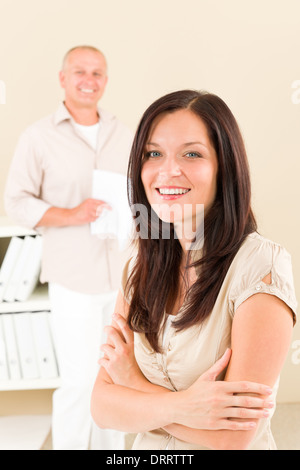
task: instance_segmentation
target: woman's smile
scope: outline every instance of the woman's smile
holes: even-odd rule
[[[174,186],[163,186],[165,187],[156,188],[156,190],[159,194],[163,200],[174,200],[178,199],[187,194],[190,190],[189,188],[186,188]]]

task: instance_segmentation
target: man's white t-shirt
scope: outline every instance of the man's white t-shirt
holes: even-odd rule
[[[85,138],[89,143],[94,150],[96,150],[97,149],[98,137],[101,125],[99,120],[96,124],[88,126],[75,123],[75,127]]]

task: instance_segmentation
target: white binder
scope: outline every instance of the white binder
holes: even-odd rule
[[[0,270],[0,302],[2,302],[4,297],[5,291],[7,287],[12,274],[14,268],[16,264],[23,244],[23,239],[19,237],[12,237],[9,244]]]
[[[22,379],[35,379],[39,377],[34,343],[31,322],[30,317],[31,313],[20,313],[18,314],[12,314],[15,328],[17,342],[20,360]]]
[[[19,287],[23,281],[24,274],[28,268],[29,263],[31,263],[31,254],[33,251],[35,242],[35,238],[31,236],[26,236],[23,241],[18,258],[13,270],[6,289],[4,295],[3,300],[9,302],[15,301],[17,292]]]
[[[9,379],[7,363],[7,359],[5,341],[3,329],[2,324],[2,317],[0,314],[0,381],[3,380],[7,380]]]
[[[11,314],[2,314],[1,316],[2,318],[3,328],[6,345],[7,359],[8,366],[9,376],[11,380],[17,380],[21,379],[21,372],[18,351],[15,333],[14,328],[13,318]]]
[[[42,246],[42,236],[36,236],[32,245],[29,255],[29,259],[22,274],[22,279],[19,284],[15,297],[15,300],[20,301],[26,301],[29,297],[33,291],[38,281],[41,266]]]
[[[32,326],[34,340],[40,377],[43,378],[56,378],[58,375],[56,360],[53,343],[51,335],[49,320],[49,312],[34,312],[30,314]]]

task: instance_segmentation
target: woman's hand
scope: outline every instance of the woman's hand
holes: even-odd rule
[[[175,393],[149,383],[139,368],[134,355],[134,336],[122,315],[114,315],[113,326],[106,327],[107,337],[107,343],[102,345],[100,349],[104,353],[104,357],[98,363],[105,369],[115,384],[134,389],[147,391],[145,387],[147,381],[149,392],[169,392],[172,396],[168,406],[172,408],[171,415],[174,423],[163,427],[171,434],[182,431],[182,427],[203,430],[249,430],[254,428],[258,419],[267,417],[267,409],[273,406],[269,399],[272,390],[267,386],[246,381],[234,382],[216,381],[217,376],[228,366],[231,355],[231,349],[227,350],[217,362],[187,389]]]
[[[225,369],[229,362],[232,351],[228,349],[224,354],[210,369],[200,376],[196,382],[185,391],[178,392],[180,403],[177,409],[177,415],[174,422],[193,428],[201,429],[214,430],[226,429],[229,430],[248,430],[255,427],[255,420],[268,417],[268,413],[267,409],[274,406],[268,397],[273,391],[267,386],[246,381],[238,382],[234,382],[216,381],[217,376]]]
[[[121,385],[132,388],[139,388],[139,383],[142,379],[144,381],[146,380],[139,367],[136,361],[134,353],[134,335],[128,326],[125,319],[121,315],[115,314],[113,316],[114,322],[113,326],[104,327],[107,334],[107,343],[102,345],[100,349],[105,355],[98,362],[107,372],[115,384]]]

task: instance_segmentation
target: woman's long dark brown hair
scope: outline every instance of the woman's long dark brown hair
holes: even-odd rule
[[[178,331],[202,322],[210,315],[229,267],[247,235],[256,230],[256,222],[251,209],[251,190],[248,163],[244,143],[237,122],[227,105],[217,96],[209,93],[190,90],[184,90],[171,93],[155,101],[145,112],[138,127],[132,147],[128,169],[129,193],[130,206],[140,205],[147,208],[147,215],[139,213],[139,234],[137,238],[138,250],[135,263],[125,289],[130,298],[128,322],[131,328],[135,331],[144,333],[154,351],[160,351],[158,337],[165,313],[166,305],[175,300],[178,294],[182,248],[174,233],[173,224],[169,227],[171,236],[167,239],[161,236],[165,224],[152,212],[143,187],[141,176],[145,147],[154,119],[162,113],[171,113],[181,109],[189,109],[205,123],[210,139],[218,157],[217,194],[211,209],[205,214],[204,227],[204,244],[201,259],[191,260],[189,266],[194,265],[199,275],[197,280],[188,290],[183,308],[174,323]],[[156,224],[159,229],[160,236],[155,239],[151,238],[151,225]],[[140,236],[142,232],[150,236]]]

